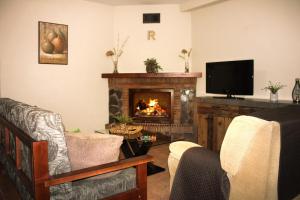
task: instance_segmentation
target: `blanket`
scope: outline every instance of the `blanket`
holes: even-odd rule
[[[292,105],[286,107],[270,109],[263,111],[252,113],[251,116],[258,117],[270,121],[276,121],[280,123],[281,145],[279,166],[278,185],[278,200],[288,200],[293,198],[300,194],[300,105]]]
[[[202,147],[193,147],[184,152],[181,158],[177,168],[170,196],[170,200],[224,200],[229,198],[229,192],[230,184],[227,176],[225,171],[221,167],[219,156],[218,154],[206,149]]]

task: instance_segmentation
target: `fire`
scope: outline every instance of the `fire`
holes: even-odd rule
[[[151,107],[153,107],[157,105],[158,105],[158,99],[151,99],[150,97],[148,105]]]
[[[139,102],[137,104],[135,115],[138,116],[142,115],[143,116],[167,116],[167,114],[166,110],[162,108],[159,104],[159,100],[157,99],[155,99],[149,98],[148,102],[145,102],[145,100],[139,100]]]

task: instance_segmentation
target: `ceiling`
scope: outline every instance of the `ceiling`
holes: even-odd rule
[[[111,5],[133,5],[148,4],[146,5],[153,4],[179,4],[187,2],[189,0],[89,0],[91,1],[98,2]]]

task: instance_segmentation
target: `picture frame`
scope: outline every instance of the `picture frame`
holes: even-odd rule
[[[41,64],[54,64],[67,65],[68,63],[68,25],[54,23],[38,21],[38,26],[38,63]]]

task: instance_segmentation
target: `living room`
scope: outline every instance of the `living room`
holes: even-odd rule
[[[50,110],[61,114],[66,129],[70,130],[78,128],[83,132],[93,132],[100,129],[104,129],[109,120],[109,89],[107,79],[101,77],[102,73],[113,73],[113,62],[104,54],[115,46],[119,37],[121,43],[128,37],[118,64],[119,73],[146,73],[144,62],[147,58],[156,58],[165,73],[172,72],[184,72],[184,61],[178,56],[182,49],[188,49],[192,48],[190,72],[202,72],[202,77],[197,79],[196,96],[206,96],[205,67],[207,62],[254,59],[254,94],[245,98],[269,99],[269,93],[262,89],[267,85],[269,81],[282,83],[285,87],[279,92],[279,100],[292,100],[292,93],[296,78],[300,78],[299,41],[300,2],[296,0],[280,0],[276,1],[264,0],[218,0],[156,1],[152,4],[148,2],[139,4],[130,2],[111,5],[113,1],[95,0],[65,0],[43,1],[1,0],[0,5],[0,26],[2,31],[0,41],[0,97],[6,97]],[[39,64],[38,59],[39,43],[39,34],[38,27],[39,21],[68,25],[68,65],[46,64]],[[160,23],[143,24],[143,13],[160,13]],[[155,33],[154,38],[148,38],[149,30]]]

